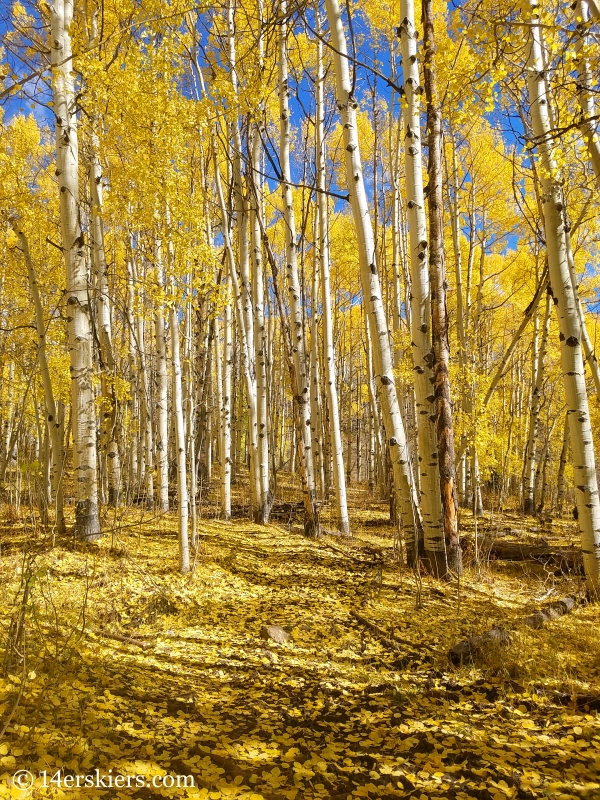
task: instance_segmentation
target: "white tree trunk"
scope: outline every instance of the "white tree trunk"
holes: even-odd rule
[[[570,430],[578,520],[582,541],[583,559],[588,589],[598,591],[600,580],[600,506],[595,465],[593,437],[590,420],[581,341],[581,332],[577,303],[577,291],[572,282],[569,268],[561,181],[552,146],[547,96],[542,55],[542,39],[537,0],[529,0],[527,6],[531,20],[531,26],[527,75],[532,125],[537,142],[542,192],[543,215],[551,285],[557,306],[561,345],[561,359]]]
[[[300,456],[303,462],[303,470],[306,475],[308,497],[307,516],[305,523],[305,531],[308,535],[319,536],[320,529],[316,499],[315,479],[310,427],[310,386],[309,367],[303,323],[302,305],[298,272],[296,231],[290,169],[290,122],[287,50],[287,25],[285,19],[287,8],[287,0],[280,0],[279,8],[281,16],[279,35],[279,96],[280,118],[280,164],[282,175],[281,187],[282,191],[286,264],[286,274],[291,317],[290,326],[291,342],[296,384],[295,398],[301,431],[301,438],[298,442]]]
[[[254,359],[256,379],[256,417],[258,441],[258,456],[259,490],[255,519],[259,523],[266,524],[269,520],[273,498],[271,494],[269,482],[269,441],[270,431],[267,396],[268,392],[267,377],[267,354],[268,346],[265,322],[264,277],[260,226],[258,216],[262,192],[259,126],[254,125],[252,135],[251,147],[253,192],[250,210],[250,222],[252,265],[252,300],[254,316],[253,332]]]
[[[419,99],[421,91],[417,53],[418,35],[414,27],[414,0],[402,0],[400,13],[402,22],[399,28],[403,66],[405,101],[402,105],[405,140],[405,178],[409,228],[409,246],[411,273],[411,330],[415,397],[416,401],[418,441],[418,463],[424,538],[424,554],[429,564],[444,559],[445,548],[442,519],[442,507],[439,483],[438,449],[435,428],[435,408],[433,402],[432,377],[430,354],[432,349],[431,326],[431,305],[427,240],[427,230],[423,184],[422,151],[420,121],[421,108]]]
[[[333,477],[338,525],[341,532],[345,535],[350,535],[350,525],[347,504],[337,388],[336,361],[334,346],[331,301],[328,201],[326,191],[326,146],[324,132],[324,91],[323,46],[319,38],[317,44],[316,122],[316,165],[319,261],[321,277],[322,328],[323,332],[325,381],[329,414],[329,427]],[[317,29],[320,33],[320,19],[317,7]]]
[[[156,458],[158,478],[158,507],[160,511],[169,511],[168,452],[169,429],[168,418],[168,380],[167,357],[167,337],[166,322],[164,314],[164,304],[160,296],[156,303],[155,316],[156,374],[157,395],[156,402],[157,419],[156,432]],[[161,293],[165,291],[164,267],[162,260],[162,244],[158,230],[155,235],[154,252],[156,275],[157,282]]]
[[[16,219],[12,223],[23,251],[27,270],[29,286],[35,309],[36,330],[38,338],[37,356],[41,375],[46,415],[45,420],[45,427],[49,434],[52,450],[52,458],[50,472],[50,484],[54,495],[56,528],[58,533],[63,534],[66,529],[64,514],[63,490],[64,450],[64,410],[61,403],[57,405],[54,398],[54,393],[47,358],[45,342],[46,338],[46,323],[35,270],[31,256],[26,235],[19,227]]]
[[[84,238],[80,223],[77,120],[72,72],[73,68],[70,29],[73,18],[73,0],[57,0],[50,7],[51,24],[50,43],[52,71],[53,110],[55,118],[57,165],[56,171],[60,190],[60,208],[62,243],[66,264],[66,301],[72,388],[73,465],[77,491],[75,532],[77,536],[90,540],[98,539],[101,534],[98,506],[97,456],[96,447],[96,418],[94,405],[92,339],[89,299],[89,277],[87,273],[84,254]]]
[[[542,335],[534,371],[531,404],[527,453],[527,459],[525,473],[524,500],[523,506],[525,513],[533,514],[535,510],[536,445],[539,425],[544,369],[544,361],[550,326],[552,303],[552,296],[548,293],[546,297],[546,305],[542,330]],[[534,353],[536,348],[534,344]]]
[[[363,297],[368,310],[368,318],[371,328],[376,376],[379,385],[384,422],[394,473],[394,482],[398,508],[402,516],[409,558],[414,561],[422,528],[419,500],[415,492],[407,442],[396,391],[386,317],[382,299],[379,277],[376,264],[373,234],[361,165],[356,116],[357,103],[352,94],[352,83],[349,72],[346,42],[338,0],[325,0],[334,51],[333,55],[335,67],[337,103],[342,117],[346,164],[347,187],[350,197],[359,246],[360,272]]]
[[[190,570],[189,551],[188,526],[189,507],[188,500],[186,452],[186,440],[183,409],[182,375],[180,351],[179,326],[179,305],[176,301],[175,294],[175,282],[171,272],[170,279],[170,288],[171,292],[170,307],[171,358],[172,370],[172,401],[175,426],[175,437],[177,472],[178,518],[179,564],[181,573],[186,574]],[[170,237],[168,248],[170,273],[173,267],[173,257]]]

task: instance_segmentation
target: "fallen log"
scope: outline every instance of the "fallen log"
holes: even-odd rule
[[[546,606],[541,610],[525,618],[525,624],[534,629],[542,628],[546,623],[566,614],[571,612],[575,608],[576,600],[573,596],[567,596]]]
[[[459,664],[465,661],[472,660],[475,656],[488,647],[495,645],[507,645],[511,640],[510,633],[505,629],[498,627],[493,627],[491,630],[482,634],[472,636],[465,640],[458,643],[451,648],[449,652],[449,657],[452,663]]]
[[[562,567],[573,570],[580,567],[582,563],[581,549],[576,546],[566,546],[552,545],[544,542],[536,544],[502,540],[488,534],[478,538],[478,550],[480,554],[490,555],[500,560],[515,561],[535,560],[544,562],[553,561]],[[475,541],[472,535],[461,536],[461,541],[464,551],[467,547],[473,552],[475,548]]]
[[[466,640],[459,642],[450,649],[448,655],[452,663],[459,664],[464,661],[471,660],[488,647],[495,645],[505,646],[509,644],[511,640],[510,632],[500,627],[493,627],[490,631],[470,637]],[[528,616],[524,620],[524,624],[534,629],[542,628],[546,623],[571,612],[577,604],[576,598],[568,596],[543,607],[540,611]]]

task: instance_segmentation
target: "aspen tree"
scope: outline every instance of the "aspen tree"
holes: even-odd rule
[[[136,339],[142,406],[142,432],[145,472],[145,503],[148,508],[154,509],[154,440],[152,424],[153,417],[152,410],[150,380],[145,343],[145,327],[143,314],[139,312],[136,316],[137,326],[135,325],[133,315],[130,323],[136,335]],[[128,262],[131,270],[132,280],[137,277],[131,237],[129,243],[129,258]],[[143,308],[143,296],[140,304]]]
[[[561,451],[559,461],[559,465],[557,475],[557,490],[556,507],[558,515],[562,517],[564,504],[567,490],[567,486],[565,476],[565,470],[568,458],[568,453],[570,441],[570,430],[568,414],[565,414]]]
[[[580,336],[581,330],[577,305],[577,293],[570,276],[565,232],[564,201],[558,170],[549,133],[551,128],[548,112],[548,101],[542,54],[543,45],[537,0],[528,0],[526,7],[530,26],[529,54],[526,68],[532,126],[538,152],[544,226],[550,278],[559,322],[561,359],[570,430],[578,520],[582,541],[583,559],[587,584],[590,591],[598,591],[600,577],[600,506],[591,426]]]
[[[368,310],[367,317],[372,339],[375,371],[380,391],[385,430],[394,474],[394,488],[397,505],[402,517],[409,558],[414,560],[422,530],[420,508],[414,484],[407,442],[394,380],[392,358],[377,266],[373,235],[362,171],[356,119],[357,100],[353,95],[353,86],[349,72],[346,40],[338,0],[325,0],[332,41],[336,80],[337,105],[342,117],[345,154],[346,179],[359,246],[360,273],[363,298]]]
[[[329,426],[331,454],[333,463],[333,481],[339,530],[345,535],[350,535],[350,525],[347,505],[337,388],[336,363],[336,356],[334,347],[331,302],[328,202],[326,191],[326,145],[324,133],[324,88],[325,78],[323,64],[323,44],[319,37],[317,43],[316,112],[316,122],[315,129],[318,232],[318,254],[321,277],[321,312],[324,346],[324,363],[327,404],[329,415]],[[317,3],[316,11],[317,33],[321,32],[321,22]]]
[[[597,132],[596,110],[594,98],[593,79],[588,58],[588,53],[590,46],[588,39],[588,33],[590,25],[588,0],[579,0],[575,5],[578,35],[575,47],[578,78],[576,92],[581,111],[581,117],[579,123],[579,128],[586,144],[598,186],[600,184],[600,144]]]
[[[306,476],[308,497],[305,534],[317,537],[321,533],[317,504],[310,422],[310,387],[309,364],[304,330],[298,269],[296,230],[291,183],[290,160],[290,123],[287,42],[287,0],[281,0],[279,7],[281,17],[279,33],[279,61],[278,65],[280,124],[280,150],[281,186],[285,232],[286,275],[291,317],[290,331],[296,386],[294,401],[299,419],[300,435],[297,444]]]
[[[35,310],[36,331],[38,339],[37,355],[44,394],[44,401],[46,413],[45,420],[52,447],[52,459],[50,475],[51,486],[54,497],[56,515],[55,516],[56,529],[59,534],[65,533],[63,475],[65,455],[64,448],[64,410],[61,403],[56,403],[48,362],[46,348],[46,324],[36,275],[26,235],[16,220],[11,220],[12,224],[21,246],[27,271],[29,287]]]
[[[419,97],[421,93],[417,55],[418,34],[414,27],[414,0],[402,0],[400,12],[403,19],[399,28],[404,80],[404,100],[402,108],[405,142],[405,172],[411,277],[411,330],[415,400],[417,414],[418,456],[417,460],[420,479],[420,492],[424,539],[424,556],[432,572],[437,575],[446,575],[446,562],[437,443],[435,429],[435,408],[432,390],[433,378],[431,358],[432,345],[431,330],[431,302],[429,276],[427,231],[422,171],[422,156]]]
[[[254,320],[250,271],[249,210],[242,184],[242,144],[239,117],[239,93],[235,39],[235,0],[228,0],[228,13],[229,70],[234,100],[234,114],[231,122],[232,138],[232,152],[231,157],[235,222],[237,237],[237,262],[239,266],[239,286],[237,271],[232,276],[236,315],[241,342],[242,360],[248,405],[248,425],[250,452],[250,465],[249,476],[252,513],[259,515],[258,509],[261,505],[260,460],[258,445],[259,436],[257,414],[254,341]],[[230,263],[230,268],[236,270],[235,261]]]
[[[72,75],[73,61],[70,32],[74,9],[73,0],[57,0],[49,7],[51,20],[50,44],[52,71],[53,108],[55,117],[57,173],[59,186],[62,245],[66,263],[66,297],[72,389],[73,464],[77,490],[75,531],[77,536],[92,541],[102,535],[99,517],[96,441],[96,417],[94,404],[92,342],[89,296],[89,277],[86,270],[84,251],[84,238],[80,221],[78,140],[75,95]]]
[[[446,273],[443,216],[442,175],[442,121],[437,92],[436,51],[432,4],[431,0],[423,0],[424,46],[425,53],[424,68],[424,80],[426,97],[429,156],[428,166],[429,182],[429,264],[431,280],[431,288],[434,402],[436,411],[436,427],[438,448],[440,489],[443,515],[443,531],[446,547],[447,565],[439,556],[435,572],[443,577],[447,570],[460,574],[462,570],[462,558],[458,535],[458,509],[452,409],[450,397],[448,323],[446,300]]]
[[[119,451],[117,443],[118,412],[115,386],[116,368],[112,338],[111,303],[108,282],[108,269],[105,255],[103,212],[103,180],[98,131],[99,119],[94,107],[90,116],[89,155],[90,227],[90,245],[92,269],[97,282],[96,291],[96,320],[102,365],[101,383],[102,389],[102,401],[100,425],[100,443],[105,462],[108,479],[108,504],[115,506],[119,504],[122,477]],[[93,2],[91,9],[91,22],[86,46],[90,49],[97,43],[98,35],[97,25],[98,11]],[[92,92],[92,105],[98,102]]]
[[[524,502],[523,506],[525,513],[534,514],[535,507],[536,442],[540,419],[541,397],[544,373],[544,361],[549,333],[551,316],[552,300],[550,293],[546,294],[546,305],[542,330],[542,336],[537,356],[535,369],[532,378],[532,393],[527,452],[527,459],[525,467],[524,496]]]
[[[170,228],[170,214],[167,208],[166,217],[167,229],[169,238],[167,250],[168,256],[170,300],[169,304],[170,308],[171,361],[172,371],[172,401],[175,426],[175,437],[177,472],[179,561],[180,573],[185,574],[190,570],[189,553],[188,524],[189,509],[186,464],[186,441],[183,408],[182,371],[181,365],[179,327],[179,305],[176,300],[175,291],[175,281],[173,273],[174,265],[174,256]]]
[[[158,297],[155,304],[155,331],[157,396],[156,403],[157,420],[156,425],[156,458],[158,477],[158,510],[163,511],[169,511],[168,451],[169,431],[168,408],[167,332],[164,308],[165,282],[161,235],[157,229],[154,235],[154,264],[158,289]],[[155,224],[159,223],[155,213]]]

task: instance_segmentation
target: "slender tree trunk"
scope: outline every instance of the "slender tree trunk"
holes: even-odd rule
[[[600,506],[595,465],[594,449],[584,369],[576,291],[569,271],[562,188],[553,150],[548,111],[549,98],[546,91],[542,53],[542,39],[537,0],[529,0],[527,7],[531,21],[527,78],[532,126],[537,142],[536,146],[540,163],[540,175],[545,235],[548,257],[550,279],[557,308],[561,345],[561,359],[568,412],[573,461],[578,519],[582,542],[583,558],[587,584],[590,591],[598,591],[600,579]]]
[[[287,24],[284,19],[287,12],[287,0],[280,0],[279,10],[282,18],[279,33],[279,96],[280,118],[280,164],[282,176],[281,185],[285,231],[286,272],[291,318],[292,353],[294,365],[296,386],[295,398],[301,435],[298,444],[307,482],[308,501],[306,507],[305,531],[308,535],[317,536],[321,533],[317,503],[313,456],[310,427],[310,387],[309,364],[303,322],[301,293],[298,272],[296,230],[290,170],[290,123],[287,42]]]
[[[254,315],[254,360],[256,371],[256,392],[257,414],[259,490],[255,517],[255,521],[264,524],[268,524],[273,501],[273,497],[269,482],[269,440],[270,434],[267,396],[268,392],[267,373],[267,355],[268,345],[265,321],[264,282],[261,235],[258,217],[260,200],[262,195],[260,134],[258,126],[254,126],[251,147],[253,192],[250,208],[250,226],[253,273],[252,278],[252,299]]]
[[[525,473],[524,502],[524,513],[533,514],[535,510],[536,445],[540,414],[541,402],[541,394],[543,382],[545,353],[549,334],[552,304],[552,296],[548,293],[546,297],[546,305],[540,346],[537,355],[537,362],[535,366],[531,404],[529,430],[529,436],[527,450],[527,459]]]
[[[405,102],[402,106],[405,138],[405,175],[409,228],[409,245],[411,272],[411,329],[418,452],[417,460],[420,480],[421,509],[423,521],[425,562],[434,575],[444,576],[447,572],[438,453],[438,444],[435,428],[436,411],[431,387],[433,383],[432,361],[431,310],[427,232],[423,187],[420,118],[420,92],[419,71],[416,51],[418,35],[414,25],[414,0],[402,0],[400,35],[404,80]]]
[[[52,457],[50,473],[50,483],[54,497],[56,516],[56,529],[59,534],[65,533],[66,528],[64,516],[63,483],[64,462],[65,458],[64,445],[64,410],[61,403],[56,404],[46,353],[46,326],[41,298],[35,270],[31,256],[26,235],[19,227],[18,222],[14,219],[13,226],[19,240],[24,256],[28,277],[30,291],[35,309],[36,329],[38,340],[37,356],[42,382],[46,415],[45,420],[45,428],[49,433],[52,450]]]
[[[595,89],[593,77],[588,58],[590,50],[590,44],[588,40],[588,32],[590,28],[589,9],[587,0],[580,0],[575,4],[576,12],[578,37],[575,44],[576,60],[578,75],[576,91],[581,111],[581,119],[579,123],[579,128],[586,144],[598,186],[600,184],[600,145],[597,132],[596,110],[594,96]]]
[[[442,578],[449,571],[460,575],[462,571],[462,555],[458,535],[458,505],[456,491],[456,471],[452,411],[450,396],[448,323],[446,300],[446,274],[443,216],[442,175],[442,123],[437,91],[437,80],[435,64],[436,51],[434,33],[432,0],[423,0],[424,45],[425,49],[424,79],[426,96],[429,155],[428,171],[429,177],[429,260],[431,280],[432,325],[434,395],[437,420],[436,425],[438,447],[440,488],[443,514],[443,532],[446,548],[446,559],[436,553],[436,566],[433,571]]]
[[[155,325],[156,357],[157,363],[156,370],[157,400],[156,404],[157,416],[156,456],[158,477],[158,507],[160,511],[169,511],[168,443],[169,439],[168,408],[168,380],[167,357],[167,335],[163,301],[159,297],[155,311]],[[164,268],[162,261],[162,243],[158,231],[155,237],[154,255],[158,287],[161,293],[165,291]]]
[[[233,348],[231,298],[231,281],[229,276],[226,283],[227,300],[224,310],[223,337],[222,378],[221,433],[221,496],[223,516],[225,520],[231,519],[231,451],[232,447],[231,416],[232,401],[231,394],[233,359]]]
[[[183,409],[182,371],[181,366],[179,328],[179,305],[176,301],[174,279],[171,273],[170,281],[170,317],[173,413],[175,424],[175,437],[177,472],[178,520],[179,560],[180,573],[185,574],[190,570],[189,554],[188,521],[189,512],[186,463],[186,440]],[[171,272],[173,265],[172,245],[169,240],[169,264]]]
[[[567,485],[565,475],[565,470],[567,462],[570,440],[570,430],[568,412],[565,417],[562,445],[557,476],[557,499],[556,504],[557,512],[559,517],[563,517],[563,507],[565,500],[567,489]]]
[[[316,155],[319,264],[321,272],[321,285],[322,323],[324,346],[324,361],[326,392],[329,417],[330,446],[333,464],[333,478],[338,526],[343,535],[350,535],[350,525],[347,504],[343,457],[343,450],[340,425],[336,373],[336,362],[333,338],[333,329],[331,303],[329,231],[328,204],[326,192],[326,146],[324,134],[324,88],[323,49],[322,41],[317,39],[316,121]],[[317,28],[320,33],[320,19],[317,7]]]
[[[346,178],[358,240],[361,282],[363,298],[367,308],[373,343],[374,364],[380,391],[384,422],[394,473],[394,485],[397,504],[402,516],[408,555],[411,562],[415,560],[419,539],[422,535],[422,523],[418,498],[415,491],[407,441],[397,396],[388,331],[375,255],[374,239],[361,165],[356,115],[357,105],[349,72],[347,50],[340,9],[337,0],[326,0],[327,14],[331,32],[336,79],[336,91],[338,107],[341,112],[346,160]]]
[[[75,532],[77,536],[89,540],[97,539],[102,535],[99,517],[96,439],[96,419],[94,402],[91,315],[89,300],[89,277],[87,273],[84,254],[84,237],[80,222],[78,141],[75,97],[73,82],[73,61],[70,33],[73,16],[73,0],[57,0],[49,7],[51,20],[50,44],[52,68],[53,111],[55,118],[57,164],[56,172],[60,191],[60,209],[62,245],[66,263],[66,298],[72,390],[73,466],[77,489]]]

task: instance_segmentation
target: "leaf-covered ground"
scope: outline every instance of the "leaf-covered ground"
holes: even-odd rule
[[[533,563],[486,563],[478,572],[470,566],[460,584],[442,584],[402,569],[394,557],[393,540],[381,509],[356,512],[354,540],[327,537],[315,542],[276,524],[265,528],[246,522],[203,521],[193,575],[177,575],[176,519],[125,519],[130,526],[109,534],[98,544],[75,548],[68,541],[51,548],[36,538],[23,556],[24,526],[3,528],[1,579],[4,590],[2,634],[29,655],[25,664],[9,652],[6,678],[0,678],[0,785],[0,797],[67,797],[322,798],[555,798],[600,798],[600,614],[597,606],[584,604],[538,631],[524,627],[522,619],[551,599],[582,592],[581,579]],[[44,788],[40,777],[29,791],[11,785],[10,775],[25,768],[33,773],[101,774],[194,775],[195,788]],[[485,653],[477,663],[453,668],[445,654],[454,643],[497,623],[514,631],[511,646]],[[277,623],[292,634],[292,642],[280,644],[260,638],[261,627]],[[524,526],[523,518],[516,515],[486,525]],[[570,526],[551,531],[563,537]]]

